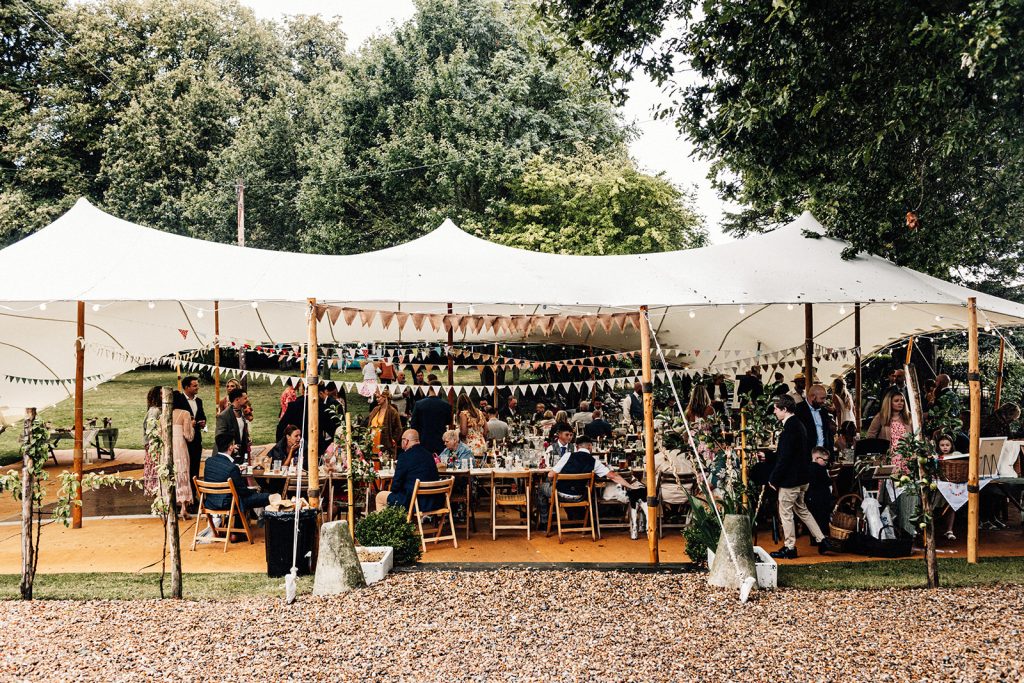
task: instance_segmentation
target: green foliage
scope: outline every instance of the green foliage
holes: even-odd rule
[[[406,521],[407,510],[403,507],[387,507],[382,510],[371,513],[356,523],[355,533],[360,544],[364,546],[389,546],[393,548],[395,564],[401,566],[414,564],[421,556],[421,548],[420,539],[414,523]]]
[[[1019,125],[1024,95],[1019,85],[1024,47],[1024,12],[1019,2],[908,3],[896,0],[845,3],[652,0],[604,3],[593,0],[544,0],[544,13],[591,53],[606,84],[616,89],[633,69],[643,68],[671,90],[662,111],[693,139],[698,154],[713,161],[712,177],[723,197],[746,207],[729,218],[727,228],[736,234],[762,230],[809,209],[828,227],[830,234],[853,242],[849,254],[863,249],[939,276],[977,277],[1004,291],[1020,280],[1019,254],[1022,248],[1024,157]],[[685,65],[695,76],[677,80],[675,71]],[[909,229],[906,213],[916,212],[920,227]]]
[[[721,533],[721,526],[714,512],[703,499],[690,495],[691,515],[690,523],[681,531],[686,543],[685,550],[692,563],[701,566],[706,566],[708,558],[707,553],[709,549],[716,549]]]

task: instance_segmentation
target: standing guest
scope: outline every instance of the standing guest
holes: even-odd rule
[[[498,417],[497,410],[491,405],[487,410],[487,420],[486,425],[487,439],[492,441],[503,440],[507,438],[509,433],[509,425]]]
[[[588,401],[582,401],[579,405],[579,409],[571,418],[570,423],[574,426],[579,424],[586,425],[593,421],[593,414]]]
[[[418,386],[428,386],[427,381],[425,378],[423,370],[417,370],[414,374],[414,384]]]
[[[235,457],[239,458],[239,462],[244,462],[248,457],[251,446],[248,425],[244,417],[243,410],[248,400],[247,393],[240,388],[235,388],[228,393],[229,406],[216,417],[216,436],[227,435],[236,446]]]
[[[961,419],[962,407],[959,395],[950,386],[951,380],[948,374],[943,373],[936,376],[933,404],[928,414],[928,421],[932,430],[937,431],[941,430],[948,431],[955,430]],[[960,450],[968,450],[964,448]]]
[[[738,377],[738,383],[737,392],[741,399],[741,405],[746,405],[763,394],[763,386],[759,371],[755,366],[748,369],[747,373]]]
[[[182,379],[182,389],[181,394],[185,397],[186,403],[193,419],[193,438],[188,440],[189,462],[189,481],[194,483],[194,478],[198,477],[202,458],[202,432],[206,429],[207,419],[204,411],[202,399],[198,398],[198,394],[200,387],[198,378],[192,376],[188,376]],[[193,484],[193,501],[198,501],[198,494]],[[196,507],[194,502],[192,508]]]
[[[411,428],[422,436],[422,444],[431,454],[440,454],[444,448],[442,436],[451,423],[451,405],[445,400],[436,395],[440,388],[439,383],[430,387],[427,397],[417,401],[413,409],[410,421]]]
[[[215,436],[216,453],[207,459],[204,472],[204,480],[211,483],[219,483],[232,482],[238,495],[243,514],[266,506],[269,502],[269,494],[255,491],[249,488],[243,479],[239,468],[235,461],[239,445],[233,441],[229,433],[222,433]],[[230,494],[213,494],[206,497],[205,506],[212,509],[228,510],[231,503]]]
[[[241,383],[236,379],[232,378],[227,381],[224,392],[217,404],[217,413],[222,412],[227,406],[229,402],[227,397],[231,390],[237,388],[241,388]]]
[[[905,400],[909,400],[909,396],[906,381],[905,371],[900,368],[894,368],[890,376],[890,388],[898,391],[903,395]],[[948,375],[947,377],[947,385],[948,383]]]
[[[942,515],[944,521],[944,538],[948,541],[956,541],[956,537],[953,530],[956,516],[956,511],[946,502],[944,497],[939,496],[936,502],[944,505],[945,509]],[[940,461],[947,456],[953,455],[957,455],[954,444],[954,440],[951,436],[943,434],[937,439],[936,444],[938,455]],[[937,506],[933,504],[933,512]]]
[[[1021,418],[1021,409],[1017,404],[1009,402],[1003,404],[991,414],[983,418],[981,426],[981,437],[1011,437],[1016,436],[1014,425]]]
[[[548,411],[544,403],[537,403],[535,407],[535,411],[530,418],[530,423],[535,425],[541,421],[545,419],[545,415]]]
[[[725,376],[722,374],[714,374],[710,394],[713,407],[716,413],[728,415],[728,408],[730,404],[730,398],[728,386],[725,381]]]
[[[785,382],[783,373],[779,372],[775,372],[774,375],[773,380],[775,387],[772,392],[772,398],[791,392],[789,386]]]
[[[474,466],[473,453],[461,440],[458,430],[451,429],[445,432],[443,436],[443,440],[445,447],[439,457],[440,462],[450,468],[461,468],[464,463],[469,463],[471,467]]]
[[[592,439],[610,438],[613,433],[613,429],[610,423],[603,419],[603,412],[599,409],[593,410],[593,420],[584,427],[584,434]]]
[[[499,417],[506,422],[514,420],[517,418],[518,399],[514,396],[508,398],[505,404],[500,410],[498,414]]]
[[[794,389],[788,394],[794,399],[794,403],[798,404],[804,401],[804,397],[806,382],[805,377],[803,373],[797,373],[793,378]]]
[[[813,447],[811,453],[811,464],[809,468],[809,481],[805,499],[808,508],[821,529],[827,529],[834,505],[834,498],[828,468],[830,454],[826,449],[819,447]]]
[[[147,411],[143,424],[144,462],[144,490],[147,495],[155,495],[159,488],[159,479],[157,465],[160,456],[156,445],[159,441],[159,426],[162,409],[162,386],[154,386],[147,394]]]
[[[187,509],[193,500],[192,489],[189,479],[189,456],[188,443],[194,436],[194,429],[192,417],[183,395],[179,394],[172,411],[172,452],[175,480],[176,498],[179,505],[179,517],[183,519],[191,519]]]
[[[408,429],[401,435],[400,450],[390,491],[379,492],[376,497],[376,509],[380,510],[387,506],[411,508],[412,496],[416,481],[433,482],[440,479],[433,454],[420,443],[419,434],[415,429]],[[432,496],[421,501],[421,509],[427,510],[434,509],[437,496]]]
[[[324,383],[325,391],[326,395],[323,404],[327,411],[333,415],[341,416],[345,414],[347,407],[345,402],[340,395],[339,383],[331,381]]]
[[[594,456],[591,451],[593,444],[592,439],[586,436],[582,436],[577,439],[576,448],[573,452],[566,452],[553,464],[548,474],[549,479],[554,479],[555,473],[564,474],[585,474],[591,472],[597,477],[604,477],[629,490],[643,488],[638,482],[629,482]],[[557,491],[560,501],[577,502],[586,496],[586,484],[579,482],[566,481],[557,483]],[[538,488],[538,501],[540,513],[540,524],[546,524],[552,491],[551,482],[544,482]]]
[[[389,358],[385,357],[380,361],[378,362],[379,372],[379,379],[381,383],[388,384],[394,383],[396,376],[396,369]]]
[[[479,458],[487,454],[487,446],[485,437],[486,423],[486,418],[476,407],[467,395],[463,394],[458,397],[456,405],[460,435],[465,443],[473,452],[475,456]]]
[[[374,452],[383,452],[393,458],[397,455],[401,436],[401,422],[398,412],[391,404],[390,393],[386,388],[378,393],[375,407],[370,413],[368,422],[373,441]]]
[[[711,416],[715,413],[709,394],[703,385],[698,384],[692,389],[690,399],[685,410],[686,419],[690,422],[693,423]]]
[[[936,396],[937,382],[935,378],[929,378],[925,380],[922,392],[922,408],[926,414],[931,410],[935,403]]]
[[[808,438],[805,444],[810,456],[810,449],[817,447],[823,448],[832,455],[834,448],[834,434],[830,418],[824,408],[826,400],[826,392],[825,387],[819,384],[814,384],[807,391],[805,401],[796,405],[794,414],[798,417],[805,429]]]
[[[630,419],[638,422],[644,420],[644,413],[642,387],[642,383],[638,381],[634,383],[633,392],[627,397],[628,401],[628,409],[627,413]]]
[[[856,418],[854,410],[854,400],[847,388],[843,377],[838,377],[833,381],[832,388],[832,408],[839,431],[845,433],[849,427],[845,426],[849,424],[856,428]]]
[[[340,417],[324,408],[327,402],[327,382],[319,382],[317,386],[318,396],[318,425],[319,429],[318,440],[318,451],[321,455],[330,444],[341,425]],[[308,434],[308,402],[300,399],[289,404],[285,414],[279,421],[275,433],[275,439],[279,442],[284,436],[284,430],[289,425],[298,425],[304,434]]]
[[[280,406],[279,419],[285,415],[288,405],[297,399],[298,395],[295,389],[291,384],[287,384],[280,397]]]
[[[784,533],[784,546],[770,555],[778,559],[793,559],[797,557],[794,514],[800,518],[817,544],[819,552],[823,554],[834,549],[821,530],[807,506],[804,498],[809,484],[809,449],[804,446],[808,435],[798,419],[794,419],[795,402],[790,395],[776,397],[774,404],[774,416],[782,422],[782,430],[779,436],[774,469],[769,476],[769,486],[778,493],[778,507]]]
[[[903,436],[911,431],[911,418],[904,395],[895,388],[888,391],[883,398],[879,413],[873,419],[866,434],[868,439],[885,439],[890,441],[890,449],[894,450]]]
[[[376,363],[371,360],[365,359],[358,362],[362,372],[362,381],[359,386],[358,393],[362,396],[368,399],[372,398],[376,395],[378,387],[378,368]]]
[[[405,376],[404,372],[400,371],[396,375],[396,382],[400,391],[396,391],[392,396],[392,404],[398,412],[403,426],[407,425],[411,410],[412,402],[412,391],[405,383]]]

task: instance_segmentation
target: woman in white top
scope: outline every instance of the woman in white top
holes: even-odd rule
[[[358,393],[362,396],[369,399],[377,394],[378,382],[378,368],[376,362],[368,359],[360,361],[360,366],[362,371],[363,379],[358,389]]]

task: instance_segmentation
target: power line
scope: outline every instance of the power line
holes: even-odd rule
[[[113,86],[115,81],[105,72],[101,69],[60,32],[51,25],[24,0],[18,0],[21,4],[56,36],[61,40],[72,50],[76,52]]]

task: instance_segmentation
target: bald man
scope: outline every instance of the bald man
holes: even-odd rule
[[[390,491],[382,491],[376,495],[376,509],[382,509],[386,506],[399,506],[410,509],[412,494],[417,480],[430,482],[440,480],[434,457],[420,442],[419,432],[414,429],[407,429],[402,434],[399,453]],[[424,508],[427,503],[421,499],[421,509],[432,509],[428,507]]]

